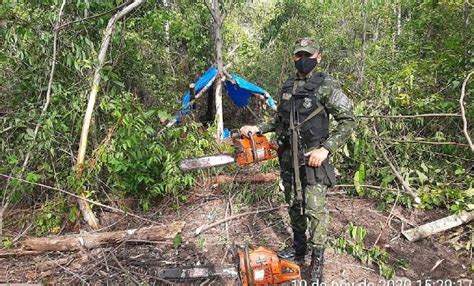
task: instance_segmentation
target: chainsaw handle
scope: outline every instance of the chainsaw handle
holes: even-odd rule
[[[257,150],[256,146],[255,139],[252,132],[250,130],[248,133],[249,138],[251,143],[252,149],[253,158],[254,162],[257,162],[258,160]]]
[[[289,269],[292,271],[279,274],[278,277],[278,281],[281,282],[279,283],[288,281],[299,280],[301,277],[300,268],[297,264],[284,260],[280,260],[280,265],[282,269]]]

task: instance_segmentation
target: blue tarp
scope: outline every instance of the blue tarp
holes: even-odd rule
[[[200,92],[208,83],[212,84],[213,78],[217,75],[218,71],[216,67],[213,66],[207,70],[195,83],[195,90],[196,94]],[[185,114],[190,111],[190,107],[189,103],[191,100],[191,94],[189,90],[185,93],[185,95],[181,101],[183,107],[181,111],[181,112]],[[179,121],[179,113],[177,116],[177,120]]]
[[[225,85],[228,93],[234,103],[239,107],[243,107],[248,105],[248,100],[253,93],[262,94],[262,95],[267,92],[263,89],[250,82],[249,82],[235,74],[231,74],[232,79],[236,82],[235,86],[231,81],[226,81]]]
[[[226,80],[225,85],[227,92],[234,104],[240,107],[244,107],[248,105],[250,96],[254,93],[259,94],[266,95],[266,102],[272,109],[276,109],[275,103],[272,98],[264,89],[242,78],[235,74],[230,74],[235,84],[228,80]],[[217,67],[211,66],[195,83],[195,90],[196,94],[206,87],[212,85],[214,79],[218,72]],[[176,121],[179,122],[180,116],[189,112],[192,104],[189,104],[191,100],[191,95],[189,89],[185,94],[181,101],[182,105],[182,109],[176,116]]]

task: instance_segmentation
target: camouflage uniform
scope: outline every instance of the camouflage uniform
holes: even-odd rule
[[[289,213],[294,234],[294,248],[306,251],[306,230],[309,222],[309,231],[310,235],[309,244],[310,248],[324,247],[326,240],[326,230],[328,222],[328,212],[325,206],[327,188],[335,183],[334,169],[326,158],[321,167],[316,168],[308,166],[306,157],[306,165],[299,167],[304,199],[303,203],[304,215],[301,214],[301,204],[295,200],[295,187],[293,175],[293,168],[290,142],[286,136],[288,129],[288,112],[285,112],[285,106],[293,97],[300,98],[299,105],[295,105],[295,109],[300,118],[299,122],[318,106],[322,105],[325,109],[316,116],[304,123],[300,129],[300,142],[305,153],[315,148],[322,147],[333,153],[346,142],[352,131],[355,124],[352,101],[344,94],[338,81],[332,77],[323,73],[312,73],[300,78],[298,74],[289,77],[283,86],[279,99],[279,107],[272,123],[259,126],[263,132],[276,131],[280,143],[279,157],[281,176],[283,183],[286,201],[290,205]],[[329,135],[329,114],[331,114],[338,123],[335,130]],[[321,77],[315,86],[311,81],[315,82],[315,77]]]

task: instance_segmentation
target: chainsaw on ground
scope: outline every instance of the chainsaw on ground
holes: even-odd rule
[[[201,169],[236,163],[240,165],[245,165],[271,159],[278,156],[276,152],[279,148],[275,145],[271,144],[265,135],[259,134],[252,134],[250,132],[248,137],[241,137],[233,140],[233,144],[236,148],[236,152],[233,154],[224,154],[197,158],[185,159],[179,163],[179,168],[183,171],[191,171],[197,169]]]
[[[214,266],[208,267],[194,267],[159,269],[158,273],[159,277],[165,279],[189,280],[216,277],[234,277],[239,279],[243,286],[274,285],[298,280],[301,278],[300,267],[294,263],[280,259],[274,251],[260,246],[253,250],[246,246],[245,249],[239,252],[239,260],[237,265],[233,265],[218,267]]]

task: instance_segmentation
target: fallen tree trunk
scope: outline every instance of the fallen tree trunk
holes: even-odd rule
[[[452,215],[411,229],[401,232],[409,241],[415,241],[446,230],[456,227],[474,220],[474,211],[469,212],[464,212],[458,215]]]
[[[256,174],[248,176],[239,176],[219,175],[217,176],[212,179],[212,183],[216,184],[233,183],[267,183],[276,181],[279,179],[279,175],[274,173],[263,174],[261,173],[256,173]]]
[[[24,250],[41,252],[54,251],[72,251],[76,250],[97,248],[108,244],[119,243],[130,238],[146,241],[160,241],[173,239],[184,228],[185,222],[181,221],[177,221],[165,226],[153,226],[136,229],[131,229],[123,231],[119,231],[99,233],[89,233],[69,235],[54,237],[30,238],[23,241],[22,245]]]

